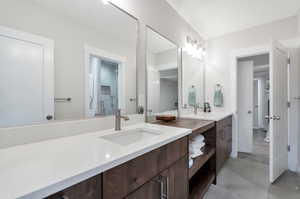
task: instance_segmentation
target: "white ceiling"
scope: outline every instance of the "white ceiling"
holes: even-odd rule
[[[297,12],[300,8],[300,0],[167,0],[177,11],[184,18],[205,38],[210,38],[220,36],[229,33],[268,23],[291,16],[296,16]]]

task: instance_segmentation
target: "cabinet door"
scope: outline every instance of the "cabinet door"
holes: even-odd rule
[[[123,164],[113,168],[103,173],[103,199],[121,199],[138,189],[143,185],[148,182],[156,176],[182,158],[185,157],[188,152],[188,145],[187,136],[176,141],[152,151]]]
[[[221,122],[223,121],[221,121],[217,123],[217,141],[216,145],[217,165],[217,174],[220,171],[223,166],[225,159],[225,143],[223,138],[224,136],[224,131],[222,123]]]
[[[62,191],[52,195],[44,199],[100,199],[102,198],[102,194],[101,189],[102,188],[101,181],[101,175],[98,175],[75,185],[66,189]]]
[[[187,156],[176,162],[173,166],[162,172],[157,176],[137,190],[130,194],[124,199],[188,199],[188,162]]]
[[[187,199],[188,197],[188,158],[187,156],[178,161],[171,167],[166,171],[162,173],[163,178],[164,176],[166,187],[165,185],[166,190],[165,191],[166,197],[164,198],[169,199]]]

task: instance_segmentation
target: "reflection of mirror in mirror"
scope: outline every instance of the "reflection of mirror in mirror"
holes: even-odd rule
[[[104,5],[101,0],[2,0],[0,8],[0,94],[1,98],[0,107],[0,127],[23,125],[37,123],[53,119],[57,120],[76,119],[99,116],[100,117],[114,114],[115,109],[121,109],[126,114],[136,114],[136,55],[137,21],[110,4]]]
[[[149,28],[148,27],[147,34],[147,58],[148,92],[148,115],[167,114],[173,115],[177,115],[178,105],[178,81],[177,46],[171,42]]]
[[[204,65],[203,61],[200,60],[189,55],[185,52],[183,52],[182,55],[182,87],[182,103],[184,108],[190,108],[196,105],[203,107],[204,101]]]

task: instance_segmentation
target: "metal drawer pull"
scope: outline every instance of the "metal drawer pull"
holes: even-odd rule
[[[163,176],[159,176],[159,178],[155,181],[158,182],[160,185],[160,199],[169,199],[169,178],[168,176],[164,177]]]
[[[165,199],[169,199],[169,178],[167,175],[166,180],[166,190]]]
[[[165,199],[164,196],[164,184],[162,176],[158,176],[160,177],[156,180],[155,181],[160,184],[160,199]]]

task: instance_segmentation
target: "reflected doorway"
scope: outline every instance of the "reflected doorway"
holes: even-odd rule
[[[114,115],[117,109],[125,110],[124,92],[123,92],[125,84],[124,77],[125,58],[120,57],[100,50],[89,47],[86,48],[86,106],[86,117],[101,117]]]

